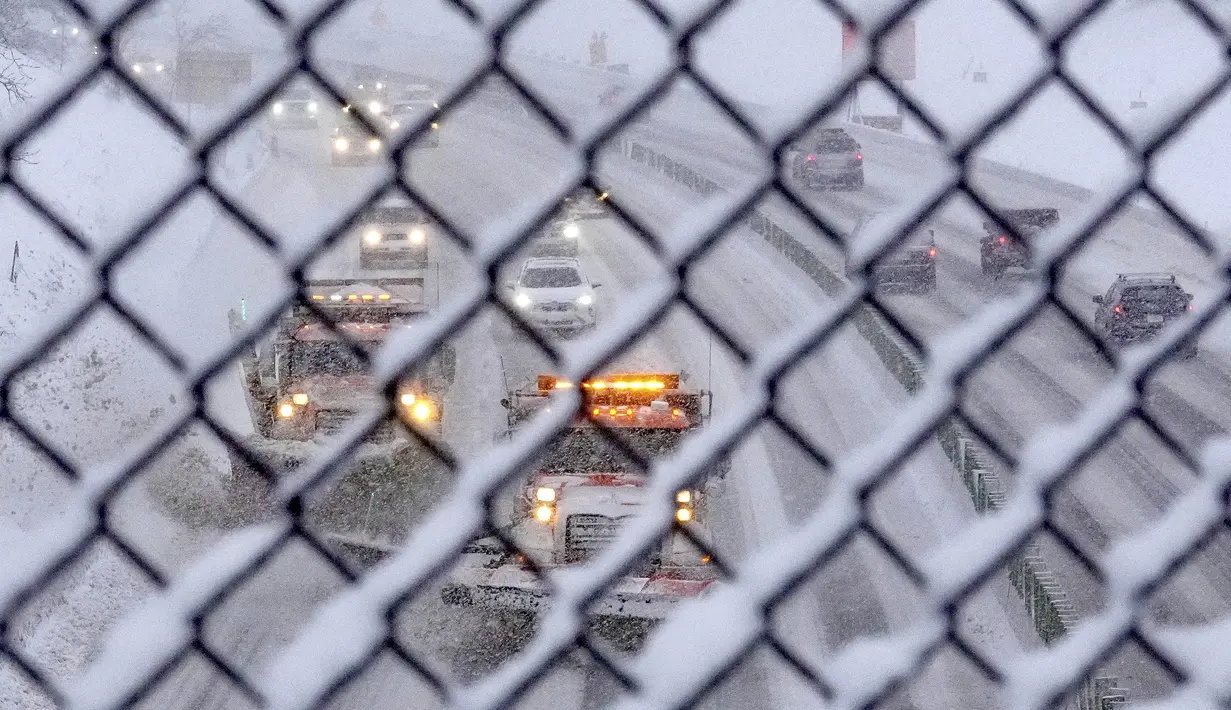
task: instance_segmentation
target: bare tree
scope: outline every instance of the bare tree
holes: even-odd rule
[[[230,29],[229,17],[221,13],[212,13],[202,18],[198,18],[185,11],[192,0],[179,0],[172,6],[171,16],[178,54],[190,53],[214,47],[227,37]]]
[[[40,62],[54,61],[60,45],[49,33],[35,29],[33,18],[40,13],[54,21],[54,16],[40,0],[0,0],[0,86],[10,104],[23,102],[31,98],[28,89],[32,79],[29,70]]]

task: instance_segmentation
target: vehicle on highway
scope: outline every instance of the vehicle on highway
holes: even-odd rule
[[[359,241],[359,264],[362,269],[425,269],[429,262],[429,237],[434,224],[426,212],[416,205],[403,203],[377,205],[367,210],[361,217],[356,227]]]
[[[390,130],[399,130],[404,126],[408,128],[430,118],[429,131],[420,138],[420,144],[430,147],[439,147],[440,120],[438,116],[439,106],[433,90],[425,85],[410,85],[390,102],[388,113],[389,118],[388,123]]]
[[[1103,341],[1116,348],[1151,340],[1167,325],[1185,316],[1192,308],[1193,295],[1184,291],[1173,274],[1157,273],[1129,273],[1118,275],[1106,294],[1092,296],[1097,307],[1095,313],[1095,326]],[[1180,352],[1185,357],[1194,357],[1198,350],[1198,340],[1194,337],[1184,344]]]
[[[331,161],[333,165],[352,165],[373,163],[382,159],[384,155],[384,144],[381,138],[369,132],[361,125],[352,121],[344,121],[334,129],[330,137]]]
[[[268,119],[271,125],[276,129],[282,128],[299,129],[316,129],[319,124],[319,104],[308,88],[293,88],[281,95],[271,104]]]
[[[597,303],[596,290],[602,285],[590,282],[577,258],[531,258],[524,263],[517,279],[506,286],[512,293],[513,303],[526,321],[533,325],[564,337],[593,331],[597,322]]]
[[[310,279],[301,294],[302,299],[280,318],[276,328],[239,357],[240,372],[254,431],[242,441],[247,453],[277,477],[291,473],[313,459],[361,414],[388,406],[369,367],[355,354],[358,349],[371,356],[393,334],[408,330],[414,320],[427,314],[422,278],[344,279]],[[346,459],[348,467],[318,511],[333,534],[363,536],[373,511],[392,511],[390,536],[402,532],[397,514],[404,488],[417,474],[439,465],[432,456],[424,454],[408,430],[409,426],[428,438],[438,436],[444,414],[444,397],[454,379],[455,352],[446,345],[398,381],[396,411],[364,436],[358,448]],[[247,457],[232,450],[233,480],[260,487],[267,480],[255,471]],[[233,309],[229,315],[233,334],[240,334],[245,325]]]
[[[531,238],[528,246],[532,255],[539,256],[553,256],[576,257],[579,253],[582,234],[582,228],[577,222],[570,218],[564,217],[556,217]]]
[[[441,591],[444,602],[449,605],[506,614],[534,615],[550,605],[548,584],[530,566],[531,562],[541,573],[585,562],[615,540],[623,524],[637,514],[647,499],[647,475],[599,430],[601,426],[649,461],[673,453],[688,434],[704,426],[711,416],[712,392],[683,389],[681,373],[631,373],[609,375],[576,384],[550,375],[539,375],[534,387],[511,392],[502,402],[507,412],[509,437],[541,410],[549,408],[559,391],[577,389],[584,401],[580,412],[546,449],[514,494],[512,521],[504,533],[515,542],[516,550],[508,549],[494,536],[471,545]],[[707,541],[709,484],[726,469],[722,466],[674,494],[675,524],[654,550],[596,600],[590,611],[600,621],[629,624],[622,632],[638,633],[669,614],[681,602],[714,590],[718,576],[707,555],[679,531],[683,527],[702,541]]]
[[[599,191],[586,186],[582,186],[563,198],[560,211],[561,219],[566,221],[600,219],[609,217],[611,213],[607,207],[607,201],[610,194],[606,191]]]
[[[985,233],[980,240],[980,261],[982,273],[998,279],[1010,268],[1030,269],[1031,265],[1031,251],[1029,243],[1016,238],[990,220],[983,223]],[[1059,220],[1059,211],[1054,208],[1001,209],[1001,218],[1005,220],[1026,240],[1054,226]]]
[[[874,288],[895,291],[931,292],[937,289],[937,249],[934,229],[917,229],[900,244],[876,261],[871,270],[869,282]],[[884,214],[861,215],[850,235],[851,244],[867,238],[878,238],[894,229],[897,223],[893,218]],[[850,254],[848,250],[845,272],[849,278],[860,276],[861,272],[850,260]]]
[[[861,146],[851,135],[841,128],[822,128],[811,143],[789,150],[787,159],[792,177],[806,187],[812,189],[831,187],[858,190],[864,186],[864,170]]]
[[[618,85],[612,85],[599,95],[598,104],[604,106],[616,105],[622,98],[625,92],[625,87]]]
[[[165,61],[146,54],[141,54],[133,57],[129,65],[133,73],[145,78],[154,78],[161,79],[169,74],[169,67]]]
[[[343,112],[350,112],[357,106],[374,117],[388,112],[391,87],[388,78],[382,74],[368,71],[354,73],[347,94],[350,101],[342,107]]]

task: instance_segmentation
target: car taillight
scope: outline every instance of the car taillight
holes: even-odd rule
[[[1113,311],[1118,314],[1123,312],[1121,307],[1120,305],[1116,305],[1115,307],[1114,305]]]
[[[1186,308],[1189,311],[1195,310],[1192,304],[1188,304]]]
[[[809,162],[815,162],[816,158],[816,156],[812,154],[811,154],[807,156],[806,160]]]
[[[1006,244],[1008,240],[1006,236],[1002,235],[998,237],[998,240],[1000,244]]]
[[[861,153],[857,152],[854,156],[854,160],[858,162],[862,161],[863,157]]]
[[[935,257],[937,254],[937,249],[933,247],[929,249],[928,254],[931,257]]]

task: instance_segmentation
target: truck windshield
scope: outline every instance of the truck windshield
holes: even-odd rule
[[[599,431],[586,428],[575,428],[567,431],[556,439],[535,467],[537,471],[548,473],[623,473],[640,471],[633,462],[626,456]],[[632,448],[647,458],[653,458],[668,455],[676,450],[685,432],[678,430],[641,429],[620,429],[617,435],[622,435]]]
[[[314,375],[328,375],[343,376],[363,373],[365,368],[344,343],[326,341],[309,343],[297,343],[290,349],[290,370],[292,375],[298,377]]]

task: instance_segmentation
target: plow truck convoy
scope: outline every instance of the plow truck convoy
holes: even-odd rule
[[[254,430],[243,442],[247,452],[279,478],[319,458],[357,416],[386,405],[368,366],[355,355],[355,348],[372,356],[391,334],[411,327],[414,319],[426,313],[422,278],[308,280],[302,296],[330,322],[326,323],[304,303],[297,303],[280,319],[276,328],[239,359],[240,371]],[[400,379],[395,401],[396,415],[384,419],[347,458],[340,474],[333,476],[331,485],[309,497],[308,515],[325,533],[343,538],[397,540],[407,525],[406,512],[427,481],[439,475],[440,464],[409,430],[414,429],[428,439],[438,436],[444,412],[444,397],[454,378],[455,354],[450,346],[442,346],[431,358]],[[232,451],[232,482],[263,496],[270,484],[242,455]],[[231,311],[232,331],[243,328],[242,320]]]
[[[536,613],[550,604],[549,586],[529,565],[544,571],[584,562],[616,538],[624,521],[639,513],[647,497],[646,475],[599,430],[601,426],[647,460],[670,455],[688,433],[706,424],[710,416],[712,393],[682,389],[680,374],[619,374],[577,384],[540,374],[534,389],[514,391],[502,403],[508,411],[509,436],[541,409],[549,407],[556,391],[580,386],[585,407],[537,461],[515,495],[512,519],[505,532],[517,549],[507,550],[495,536],[472,544],[442,590],[444,603],[500,615],[518,625],[531,622]],[[679,602],[705,594],[716,582],[716,572],[707,555],[679,531],[685,527],[700,540],[707,540],[708,489],[714,474],[675,494],[675,525],[653,552],[615,584],[588,610],[601,630],[612,629],[618,634],[639,633],[670,613]]]

